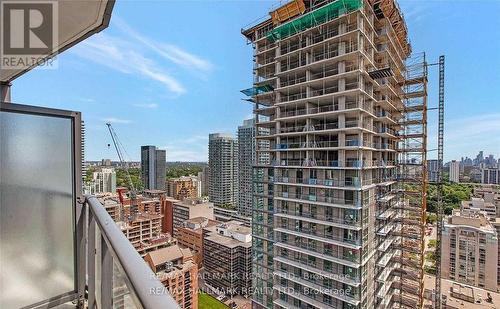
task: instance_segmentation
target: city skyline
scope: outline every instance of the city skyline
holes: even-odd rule
[[[91,38],[59,57],[57,70],[36,70],[18,79],[12,90],[14,101],[60,108],[81,110],[85,118],[87,131],[86,160],[117,159],[113,149],[106,146],[111,142],[105,126],[106,121],[113,123],[123,140],[124,145],[134,162],[140,159],[140,144],[152,144],[167,150],[168,161],[207,161],[208,134],[214,132],[229,132],[235,136],[237,126],[251,115],[251,106],[240,100],[244,97],[239,91],[251,86],[251,50],[241,36],[240,29],[253,20],[253,16],[266,16],[268,9],[278,1],[236,2],[176,2],[177,12],[162,10],[161,2],[154,2],[145,7],[134,6],[132,2],[117,2],[110,26],[106,32]],[[441,53],[449,55],[447,66],[445,144],[445,161],[475,155],[476,149],[499,156],[500,146],[494,143],[494,137],[500,133],[500,113],[492,112],[500,98],[500,94],[488,91],[488,85],[500,83],[500,78],[495,70],[500,61],[494,54],[500,41],[473,30],[477,28],[500,28],[500,21],[493,16],[500,4],[496,2],[476,2],[471,13],[469,4],[461,1],[452,5],[444,1],[400,1],[412,36],[412,44],[415,51],[427,50],[429,61],[434,62]],[[437,104],[437,70],[430,67],[429,107]],[[429,149],[436,148],[436,111],[429,112]],[[460,43],[465,40],[472,46],[489,42],[494,46],[483,50],[480,60],[472,50],[464,50]],[[219,35],[210,37],[201,35],[199,31],[204,23],[210,23]],[[186,16],[178,12],[189,12],[196,25],[186,28],[183,20]],[[461,22],[465,17],[477,20],[475,28]],[[434,31],[434,22],[438,18],[441,31]],[[456,49],[461,49],[460,59],[453,56]],[[474,150],[470,150],[469,141],[474,141]],[[437,153],[429,152],[429,159],[433,159]],[[42,92],[46,94],[41,99],[37,94]],[[123,89],[134,89],[132,93]],[[149,119],[146,127],[144,118]]]

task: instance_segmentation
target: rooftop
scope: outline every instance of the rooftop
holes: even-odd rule
[[[204,238],[206,239],[225,246],[232,248],[240,246],[247,248],[251,247],[252,243],[251,228],[242,225],[242,223],[237,221],[230,221],[223,223],[204,228],[204,230],[210,233]]]
[[[173,245],[168,247],[153,251],[147,254],[151,260],[155,267],[165,263],[174,261],[183,258],[188,258],[192,257],[192,252],[187,248],[181,248],[177,245]]]
[[[204,217],[196,217],[185,221],[184,226],[184,228],[192,230],[201,232],[203,228],[208,227],[219,224],[221,222]]]
[[[187,198],[183,200],[175,202],[175,205],[183,206],[188,207],[195,207],[204,206],[213,207],[213,203],[209,202],[199,198]]]
[[[453,227],[457,226],[466,227],[477,229],[487,233],[495,233],[495,228],[493,227],[485,213],[476,209],[464,209],[460,210],[456,209],[458,210],[454,210],[452,215],[448,217],[445,223],[445,227]]]

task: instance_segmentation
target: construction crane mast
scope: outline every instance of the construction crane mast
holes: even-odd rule
[[[134,185],[131,178],[129,171],[128,163],[124,160],[124,152],[126,152],[116,133],[114,129],[110,123],[106,123],[112,139],[113,143],[121,164],[124,168],[126,172],[128,182],[130,190],[129,189],[130,206],[132,211],[131,212],[133,215],[135,212],[135,202],[137,193]],[[123,220],[123,213],[124,205],[123,190],[117,190],[122,207],[121,216],[121,220]]]
[[[443,164],[444,142],[444,80],[445,56],[443,55],[439,57],[439,90],[438,113],[438,162],[437,185],[437,230],[436,253],[436,267],[435,300],[436,308],[440,309],[442,307],[441,296],[441,250],[440,252],[442,238],[443,218],[443,205],[442,201],[443,189]]]

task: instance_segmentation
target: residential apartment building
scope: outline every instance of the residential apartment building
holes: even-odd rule
[[[198,194],[198,181],[197,177],[191,176],[181,176],[183,177],[168,179],[167,182],[167,195],[174,198],[179,200],[183,200],[187,198],[196,198],[200,197]]]
[[[497,216],[497,208],[495,204],[491,202],[488,202],[481,198],[472,197],[471,200],[467,201],[461,201],[461,210],[475,210],[483,212],[487,215],[489,219],[494,221]]]
[[[251,216],[252,212],[253,189],[252,180],[252,170],[255,160],[255,119],[244,120],[243,125],[238,127],[238,202],[237,209],[239,213],[245,216]]]
[[[500,217],[496,217],[494,221],[491,222],[497,233],[497,237],[498,241],[497,240],[498,250],[497,271],[497,282],[498,290],[500,290]]]
[[[254,173],[254,200],[252,224],[254,289],[252,304],[254,308],[386,308],[395,302],[393,295],[399,284],[398,269],[406,268],[393,259],[397,254],[403,262],[409,255],[401,255],[401,248],[421,246],[407,239],[403,241],[402,236],[422,228],[420,221],[415,220],[415,228],[403,225],[400,209],[409,206],[397,196],[397,164],[398,124],[411,122],[399,112],[404,109],[402,84],[407,76],[405,62],[411,50],[406,34],[405,22],[396,3],[389,1],[383,8],[379,1],[303,1],[297,0],[271,11],[271,17],[243,31],[243,35],[254,45],[254,87],[242,91],[254,105],[257,132],[256,139],[269,141],[269,145],[257,146]],[[425,127],[413,135],[415,153],[419,152],[419,156],[411,157],[405,154],[404,164],[419,166],[425,165]],[[421,283],[403,287],[413,293],[406,305],[418,307]],[[414,97],[415,110],[425,107],[425,91]],[[420,219],[421,199],[410,206]],[[425,178],[424,168],[414,168],[414,178]],[[421,114],[413,120],[416,127],[421,127],[426,120]],[[260,163],[263,156],[268,156],[269,164]],[[344,291],[343,295],[330,292],[337,289]],[[423,72],[420,81],[426,83]]]
[[[441,269],[442,277],[448,279],[497,292],[498,276],[498,235],[496,230],[483,212],[471,209],[472,210],[455,210],[451,216],[444,223],[443,228],[441,250]]]
[[[482,172],[482,176],[481,183],[486,184],[494,184],[499,185],[500,183],[500,169],[498,168],[484,168],[480,171]]]
[[[237,211],[238,210],[229,209],[218,207],[214,207],[214,216],[216,220],[221,222],[236,221],[240,222],[244,225],[250,227],[251,225],[252,217],[250,216],[244,216]]]
[[[449,165],[449,181],[455,183],[459,183],[460,181],[460,162],[456,161],[457,160],[452,160]]]
[[[161,249],[148,253],[144,258],[157,277],[164,285],[182,309],[198,309],[198,268],[194,260],[190,249],[186,248],[180,248],[177,244],[169,247]]]
[[[93,182],[95,186],[95,193],[107,193],[105,192],[116,193],[116,171],[112,168],[102,168],[101,170],[93,173]]]
[[[198,173],[198,177],[197,175],[200,184],[199,188],[200,196],[201,197],[208,195],[208,167],[206,166],[204,167],[203,167],[202,171]]]
[[[220,222],[202,217],[197,217],[185,221],[184,226],[179,228],[178,229],[177,237],[178,243],[181,247],[185,247],[190,249],[193,253],[195,261],[200,269],[202,267],[203,259],[203,229],[215,225],[222,223]]]
[[[161,212],[163,215],[162,228],[162,232],[167,233],[173,235],[173,213],[174,203],[180,202],[179,200],[171,198],[172,197],[165,196],[161,201]]]
[[[427,160],[427,169],[428,181],[431,182],[437,183],[438,182],[439,162],[438,160]]]
[[[172,226],[167,226],[167,230],[171,230],[175,238],[178,236],[178,229],[184,226],[184,223],[189,220],[198,217],[203,217],[214,221],[214,208],[213,203],[200,199],[185,199],[185,200],[173,203],[172,209],[171,214],[172,212]]]
[[[473,190],[473,196],[479,198],[483,199],[483,200],[488,203],[492,203],[496,206],[497,213],[496,217],[500,217],[500,186],[492,185],[475,185],[475,186]]]
[[[143,258],[147,253],[176,244],[176,240],[172,238],[171,234],[162,232],[162,224],[163,216],[161,213],[161,204],[159,199],[152,199],[143,197],[139,195],[134,202],[138,205],[135,211],[130,208],[130,199],[126,200],[122,207],[116,195],[99,196],[99,200],[127,238]]]
[[[219,292],[229,296],[239,295],[248,296],[251,292],[252,262],[252,256],[251,249],[252,243],[251,228],[242,226],[240,222],[233,221],[210,226],[204,228],[203,247],[203,258],[205,281],[207,285]]]
[[[166,150],[160,150],[153,146],[141,146],[141,175],[144,189],[152,189],[165,190],[166,172]]]
[[[209,134],[209,175],[208,179],[209,183],[209,199],[215,206],[236,209],[237,205],[238,193],[238,142],[230,134],[217,133]]]

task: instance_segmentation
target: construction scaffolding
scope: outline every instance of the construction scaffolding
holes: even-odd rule
[[[425,54],[420,54],[407,59],[406,64],[406,78],[402,86],[404,92],[402,118],[400,122],[401,128],[399,134],[400,138],[398,153],[398,164],[399,202],[396,206],[397,210],[396,222],[398,231],[395,246],[398,250],[399,256],[395,258],[399,265],[395,268],[394,274],[401,279],[395,281],[395,308],[422,308],[424,289],[423,285],[424,269],[424,244],[426,209],[427,175],[426,164],[427,142],[427,66]]]
[[[291,21],[281,25],[268,32],[267,39],[271,42],[285,38],[295,34],[319,24],[321,24],[338,17],[349,12],[359,9],[363,4],[363,0],[337,0],[304,15]]]

